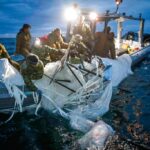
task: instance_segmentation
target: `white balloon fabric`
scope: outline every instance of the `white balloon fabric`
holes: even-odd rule
[[[20,86],[24,85],[24,81],[21,75],[8,61],[8,59],[2,58],[4,59],[0,59],[0,69],[1,67],[0,72],[0,80],[3,80],[4,79],[10,82],[11,82],[11,84],[15,85]]]
[[[10,96],[15,98],[15,102],[14,107],[16,107],[16,105],[21,113],[22,111],[22,107],[24,99],[25,97],[26,99],[26,96],[23,91],[22,91],[16,86],[22,86],[24,85],[24,81],[20,73],[9,63],[8,59],[3,58],[5,59],[0,59],[0,81],[4,84],[5,84],[6,87]]]
[[[99,147],[103,146],[108,136],[112,135],[113,131],[111,127],[105,123],[101,121],[97,123],[93,122],[99,117],[106,113],[109,109],[109,105],[111,100],[112,95],[113,87],[115,87],[130,74],[132,74],[131,67],[132,60],[129,55],[126,54],[119,57],[115,60],[113,60],[106,58],[102,58],[105,68],[109,68],[105,70],[99,67],[100,63],[98,57],[93,59],[91,64],[83,61],[83,64],[77,65],[73,65],[66,62],[62,69],[60,61],[47,64],[44,69],[44,74],[41,80],[33,81],[38,89],[42,91],[42,99],[38,107],[40,106],[49,111],[53,113],[58,113],[65,118],[70,120],[70,125],[75,129],[80,131],[84,133],[88,132],[83,138],[78,141],[81,143],[83,149],[94,145]],[[7,59],[0,59],[0,78],[5,84],[8,90],[15,98],[21,110],[21,108],[23,101],[19,98],[22,93],[16,86],[24,85],[23,79],[19,72],[12,66],[9,63]],[[13,86],[13,92],[11,89]]]
[[[114,132],[112,128],[109,125],[102,121],[99,121],[96,123],[95,124],[89,132],[88,132],[80,139],[78,141],[80,145],[81,149],[94,149],[103,150],[106,140],[112,136],[113,136]]]
[[[105,63],[103,64],[108,64],[112,66],[112,70],[111,75],[112,73],[111,77],[112,76],[111,82],[112,80],[112,86],[114,87],[118,86],[121,82],[122,81],[129,75],[133,73],[131,70],[132,59],[131,58],[128,54],[123,54],[125,55],[122,55],[115,60],[114,60],[107,58],[102,58],[103,62]]]

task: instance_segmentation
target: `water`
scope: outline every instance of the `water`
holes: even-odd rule
[[[119,88],[117,92],[113,97],[110,106],[110,111],[101,118],[115,129],[116,134],[113,140],[107,145],[106,149],[111,150],[109,149],[115,150],[124,149],[128,150],[133,149],[150,149],[150,100],[150,89],[149,91],[150,83],[150,57],[134,68],[134,74],[130,76],[120,84]],[[68,150],[73,149],[79,150],[78,146],[76,142],[83,134],[70,128],[69,122],[60,117],[49,114],[42,109],[38,117],[28,112],[21,113],[16,114],[12,120],[7,124],[0,126],[0,150],[6,149],[25,150]],[[15,39],[0,39],[0,40],[4,45],[6,42],[6,47],[11,55],[15,49]],[[0,114],[0,122],[6,119],[9,115]]]
[[[11,56],[15,51],[16,47],[16,39],[14,38],[0,38],[0,43],[4,45]]]

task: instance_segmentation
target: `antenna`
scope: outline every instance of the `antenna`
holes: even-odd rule
[[[120,4],[124,1],[122,0],[115,0],[117,8],[116,7],[116,12],[117,14]]]

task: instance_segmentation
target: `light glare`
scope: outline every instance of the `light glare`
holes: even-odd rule
[[[64,14],[67,21],[74,21],[78,18],[79,12],[78,10],[72,7],[69,8],[65,10],[65,14]]]
[[[89,15],[90,20],[96,20],[97,18],[97,14],[95,12],[91,12]]]
[[[41,44],[41,42],[39,38],[36,38],[35,42],[35,46],[40,46]]]

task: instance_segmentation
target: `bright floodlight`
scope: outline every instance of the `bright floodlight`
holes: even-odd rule
[[[35,46],[40,46],[41,44],[41,42],[39,38],[36,38],[35,42]]]
[[[91,12],[89,15],[90,20],[96,20],[97,18],[97,14],[95,12]]]
[[[116,5],[120,5],[123,1],[124,0],[114,0],[116,1]]]
[[[79,14],[79,10],[75,8],[71,7],[65,10],[65,17],[67,21],[75,21],[77,18]]]

